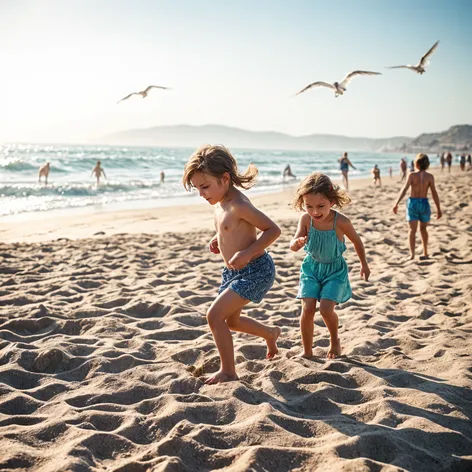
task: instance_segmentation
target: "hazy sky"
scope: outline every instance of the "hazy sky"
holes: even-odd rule
[[[1,23],[0,32],[0,142],[27,141],[81,142],[119,130],[175,124],[221,124],[253,130],[274,130],[296,135],[323,133],[376,137],[403,135],[409,136],[443,130],[454,124],[472,123],[472,0],[338,0],[334,1],[222,0],[61,0],[0,0]],[[337,99],[329,89],[314,89],[294,98],[289,98],[306,85],[316,80],[335,81],[354,69],[378,71],[385,75],[374,77],[357,77],[349,84],[347,93]],[[387,70],[384,66],[416,63],[438,38],[441,42],[423,77],[407,70]],[[129,92],[140,90],[150,83],[172,87],[171,91],[153,91],[147,99],[137,97],[117,105],[117,101]]]

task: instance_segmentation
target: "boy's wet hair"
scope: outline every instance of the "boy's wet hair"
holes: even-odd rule
[[[305,210],[303,196],[310,194],[319,194],[323,195],[338,208],[341,208],[345,205],[351,202],[351,200],[347,193],[337,185],[333,185],[332,181],[327,175],[317,172],[315,172],[308,176],[300,183],[296,193],[296,196],[292,204],[293,208],[301,211]]]
[[[429,159],[427,155],[423,153],[418,153],[415,159],[415,167],[419,169],[420,170],[427,170],[429,167],[430,163]]]
[[[227,148],[221,145],[211,145],[207,144],[202,146],[193,153],[185,166],[182,182],[186,190],[190,190],[193,186],[191,180],[193,176],[196,172],[201,172],[220,179],[227,172],[233,185],[245,189],[251,188],[256,182],[258,171],[257,167],[251,163],[245,173],[240,173],[235,159]]]

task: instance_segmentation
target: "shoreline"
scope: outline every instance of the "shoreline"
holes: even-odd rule
[[[162,204],[163,201],[149,201],[149,207],[134,209],[119,209],[93,206],[44,212],[36,212],[0,217],[0,242],[6,243],[21,242],[40,242],[63,238],[72,239],[86,238],[98,235],[112,235],[122,233],[151,233],[182,232],[213,229],[213,210],[197,196],[184,201],[186,197],[178,199],[180,204],[172,205]],[[278,222],[297,218],[297,213],[289,207],[290,203],[294,196],[299,180],[292,185],[288,183],[286,189],[266,193],[248,192],[250,200]],[[372,185],[372,178],[349,179],[350,193],[369,188],[376,192],[382,191]],[[386,188],[393,186],[401,187],[398,174],[391,177],[382,177],[382,186]],[[438,165],[429,169],[438,179],[448,175],[447,171],[442,173]],[[284,205],[286,201],[285,209],[280,212],[280,204]],[[334,183],[339,184],[341,180],[335,178]],[[452,176],[461,170],[451,171]],[[277,209],[273,207],[277,202]]]
[[[163,198],[158,198],[153,199],[147,198],[128,200],[117,202],[58,208],[46,210],[28,211],[6,215],[0,215],[0,225],[3,223],[41,220],[44,218],[49,218],[95,214],[114,212],[150,210],[168,207],[181,207],[189,204],[192,205],[203,203],[197,194],[190,194]],[[276,194],[282,193],[291,188],[296,187],[300,180],[288,180],[273,188],[267,187],[261,190],[258,186],[247,191],[251,199],[257,196]],[[352,177],[349,182],[366,181],[372,179],[369,177]]]

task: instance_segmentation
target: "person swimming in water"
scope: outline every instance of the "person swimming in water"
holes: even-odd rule
[[[48,161],[46,164],[40,167],[38,175],[39,179],[39,183],[41,183],[41,177],[45,176],[45,185],[49,184],[48,183],[48,176],[50,172],[50,164]]]

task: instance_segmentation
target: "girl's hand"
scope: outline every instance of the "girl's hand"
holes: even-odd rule
[[[442,212],[439,208],[437,211],[437,219],[440,219],[442,216]]]
[[[247,253],[246,251],[237,251],[228,262],[228,266],[232,269],[238,270],[244,268],[250,261],[250,257]]]
[[[219,254],[220,252],[218,245],[218,241],[216,237],[214,237],[209,243],[209,251],[215,254]]]
[[[307,236],[303,237],[300,237],[292,240],[290,244],[290,249],[295,252],[296,252],[299,250],[306,244],[307,240]]]
[[[366,264],[366,266],[361,266],[360,273],[361,278],[364,278],[367,282],[371,272],[369,268]]]
[[[395,205],[393,208],[393,213],[396,214],[397,214],[398,210],[398,205]]]

